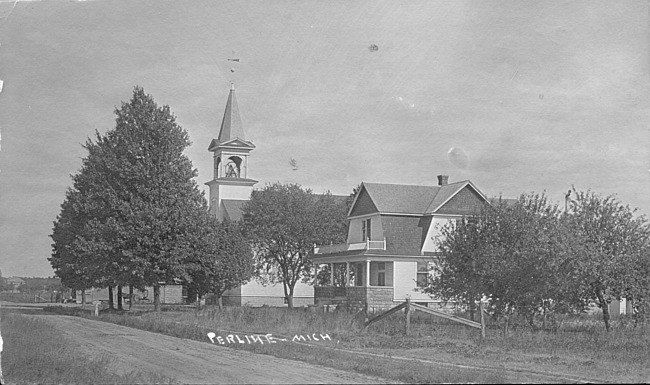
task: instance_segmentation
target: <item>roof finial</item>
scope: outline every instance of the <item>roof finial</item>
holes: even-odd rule
[[[235,87],[233,82],[231,82],[231,87],[230,88],[231,90],[235,90]]]

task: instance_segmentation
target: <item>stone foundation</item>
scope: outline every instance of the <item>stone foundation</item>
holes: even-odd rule
[[[395,306],[397,303],[393,301],[393,287],[358,287],[354,286],[344,287],[322,286],[318,286],[313,289],[315,289],[314,300],[315,304],[319,306],[334,305],[347,308],[369,310],[373,309],[378,310],[384,310]]]

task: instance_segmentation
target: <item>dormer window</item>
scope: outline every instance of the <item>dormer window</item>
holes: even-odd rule
[[[367,219],[362,221],[362,239],[364,242],[371,239],[371,219],[369,218]]]

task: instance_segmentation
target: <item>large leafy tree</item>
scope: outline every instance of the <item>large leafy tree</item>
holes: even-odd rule
[[[571,208],[566,218],[571,221],[573,227],[583,238],[590,252],[575,260],[575,277],[582,285],[582,297],[586,300],[595,300],[603,312],[603,317],[606,328],[610,330],[610,317],[608,305],[612,299],[626,297],[630,299],[648,300],[648,273],[650,269],[648,258],[650,238],[650,228],[645,217],[635,215],[635,210],[622,203],[614,196],[604,197],[591,191],[580,192],[573,189],[575,197],[572,201]]]
[[[53,232],[54,252],[50,260],[57,274],[65,281],[78,286],[100,286],[128,285],[137,287],[154,286],[154,308],[160,311],[160,283],[170,283],[175,279],[190,279],[184,263],[196,250],[189,241],[197,217],[206,211],[205,200],[193,179],[198,174],[183,152],[190,144],[187,132],[178,125],[168,106],[159,107],[150,95],[146,94],[142,88],[136,86],[131,100],[116,110],[116,127],[103,135],[97,133],[94,141],[88,140],[85,147],[88,151],[81,171],[73,177],[73,187],[68,193]],[[80,282],[74,282],[73,274],[82,273]],[[83,274],[85,265],[94,267],[87,275]]]
[[[243,208],[244,213],[243,218],[246,235],[252,243],[259,279],[266,283],[282,283],[289,308],[293,306],[293,300],[295,285],[301,279],[313,277],[313,268],[310,257],[313,253],[314,244],[345,241],[345,232],[346,204],[329,193],[319,195],[296,184],[284,184],[276,183],[268,185],[262,190],[252,192],[250,201]]]

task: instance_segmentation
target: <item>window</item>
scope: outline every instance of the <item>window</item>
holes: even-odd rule
[[[379,264],[378,262],[378,275],[377,286],[386,286],[386,279],[385,264],[384,262],[380,262]]]
[[[369,218],[367,219],[362,221],[362,239],[364,242],[371,239],[371,219]]]
[[[419,288],[423,288],[427,286],[429,282],[429,272],[428,263],[424,261],[418,261],[417,264],[417,287]]]

